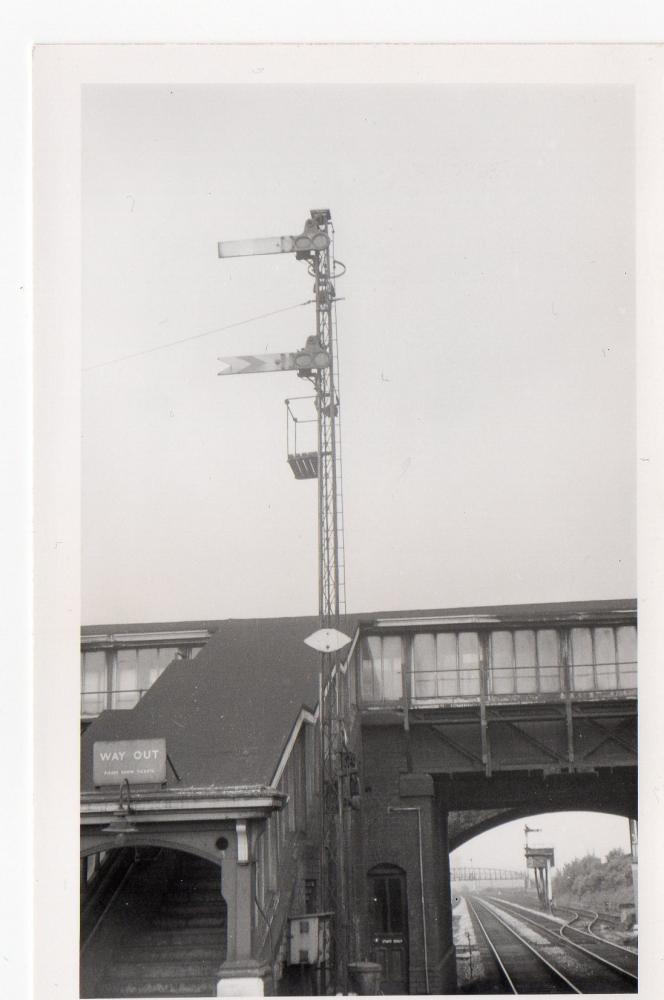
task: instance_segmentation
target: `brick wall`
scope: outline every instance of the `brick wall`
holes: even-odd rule
[[[435,796],[433,782],[429,776],[409,774],[407,735],[400,726],[365,726],[362,735],[362,805],[359,837],[359,851],[355,852],[354,881],[357,914],[362,924],[359,934],[360,944],[366,958],[371,955],[371,930],[368,917],[368,872],[376,865],[388,864],[397,866],[405,872],[408,906],[409,979],[410,993],[426,993],[427,978],[425,966],[424,927],[426,922],[428,984],[430,993],[446,992],[454,988],[456,974],[451,930],[452,922],[449,888],[449,853],[447,847],[447,816],[442,804]],[[421,821],[424,880],[424,908],[422,901],[418,815]],[[407,812],[387,812],[392,807]]]

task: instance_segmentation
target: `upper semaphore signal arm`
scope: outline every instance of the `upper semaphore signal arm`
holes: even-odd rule
[[[329,247],[330,240],[328,234],[320,230],[314,219],[310,218],[305,221],[303,233],[298,236],[285,236],[218,242],[218,254],[220,258],[286,253],[307,253],[325,250]]]

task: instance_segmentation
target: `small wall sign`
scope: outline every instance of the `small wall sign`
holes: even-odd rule
[[[98,742],[93,743],[93,781],[95,786],[110,785],[119,785],[126,779],[133,783],[163,783],[166,779],[166,748],[165,739],[161,739],[122,741]]]

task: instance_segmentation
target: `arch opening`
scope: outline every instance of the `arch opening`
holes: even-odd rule
[[[632,882],[633,842],[628,817],[602,810],[570,811],[550,810],[535,814],[519,810],[516,816],[509,810],[478,823],[450,852],[450,874],[453,900],[464,892],[487,891],[532,899],[535,905],[542,903],[537,891],[538,872],[546,868],[553,902],[578,903],[618,915],[621,907],[633,903],[634,895]]]
[[[629,817],[604,809],[573,811],[553,808],[536,813],[522,809],[493,810],[493,814],[476,820],[450,853],[450,894],[457,959],[457,976],[462,992],[490,992],[490,981],[481,982],[483,938],[476,910],[482,911],[482,902],[507,908],[509,919],[537,918],[537,911],[545,911],[548,918],[569,920],[582,911],[598,914],[600,932],[621,945],[636,948],[637,938],[632,928],[636,918],[636,880],[635,829]]]
[[[82,998],[91,997],[158,996],[166,994],[188,995],[215,995],[219,967],[226,958],[227,934],[227,905],[221,893],[221,864],[191,850],[184,851],[156,844],[123,846],[96,852],[86,848],[81,858],[81,885],[80,994]]]

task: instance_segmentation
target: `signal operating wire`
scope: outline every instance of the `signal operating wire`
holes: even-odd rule
[[[86,372],[148,354],[197,339],[247,324],[311,304],[316,299],[310,299],[303,302],[274,310],[223,326],[199,333],[164,344],[159,345],[82,368],[82,372]]]

